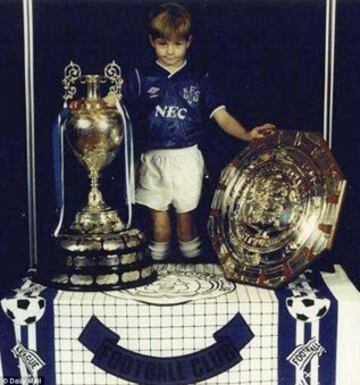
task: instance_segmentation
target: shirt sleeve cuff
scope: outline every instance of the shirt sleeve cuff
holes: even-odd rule
[[[211,119],[214,115],[216,112],[217,111],[221,109],[226,109],[226,106],[225,105],[221,105],[217,107],[210,113],[209,118]]]

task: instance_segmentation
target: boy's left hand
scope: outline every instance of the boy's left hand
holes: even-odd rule
[[[121,94],[120,97],[113,92],[111,91],[108,92],[108,93],[103,99],[109,108],[110,107],[115,107],[116,105],[117,100],[121,100]]]
[[[276,126],[275,125],[270,123],[267,123],[260,126],[257,126],[252,129],[247,133],[248,135],[248,140],[250,141],[263,138],[266,136],[274,134],[276,130]]]

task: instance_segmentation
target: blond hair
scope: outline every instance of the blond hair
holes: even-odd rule
[[[152,39],[160,38],[173,39],[183,38],[187,40],[191,34],[191,15],[184,7],[176,3],[167,3],[161,5],[151,14],[150,21],[150,35]]]

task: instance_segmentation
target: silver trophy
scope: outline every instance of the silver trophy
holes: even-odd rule
[[[114,160],[123,141],[125,131],[126,117],[122,107],[109,107],[100,96],[100,84],[108,82],[112,83],[110,89],[114,94],[120,95],[122,81],[120,68],[114,61],[105,67],[104,76],[96,75],[81,75],[81,68],[76,64],[71,62],[65,69],[65,76],[63,82],[65,91],[64,99],[67,104],[76,94],[75,82],[79,81],[87,86],[86,98],[70,105],[70,113],[62,124],[62,131],[75,156],[87,171],[90,181],[90,189],[86,205],[78,211],[71,225],[65,230],[61,229],[56,236],[60,250],[58,271],[52,279],[52,283],[62,288],[78,290],[107,290],[141,285],[152,281],[155,277],[147,250],[147,244],[144,234],[137,229],[128,229],[120,218],[118,212],[105,203],[99,185],[101,171]],[[70,179],[65,178],[65,183]]]
[[[268,137],[251,143],[223,170],[213,200],[208,226],[210,238],[228,279],[240,282],[271,288],[276,288],[290,281],[307,268],[326,249],[331,249],[335,233],[346,184],[338,165],[322,137],[317,133],[289,131],[280,131]]]

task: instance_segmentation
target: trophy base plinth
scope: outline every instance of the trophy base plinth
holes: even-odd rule
[[[48,285],[64,290],[87,291],[102,291],[115,290],[141,286],[148,284],[155,280],[157,275],[152,266],[152,262],[149,256],[147,244],[144,234],[135,228],[117,233],[105,234],[79,234],[71,233],[59,235],[57,239],[60,251],[57,262],[56,272],[48,280]]]
[[[116,210],[110,208],[106,206],[99,208],[94,209],[88,206],[77,213],[74,221],[70,228],[76,233],[81,234],[105,234],[116,233],[122,231],[125,227]]]

